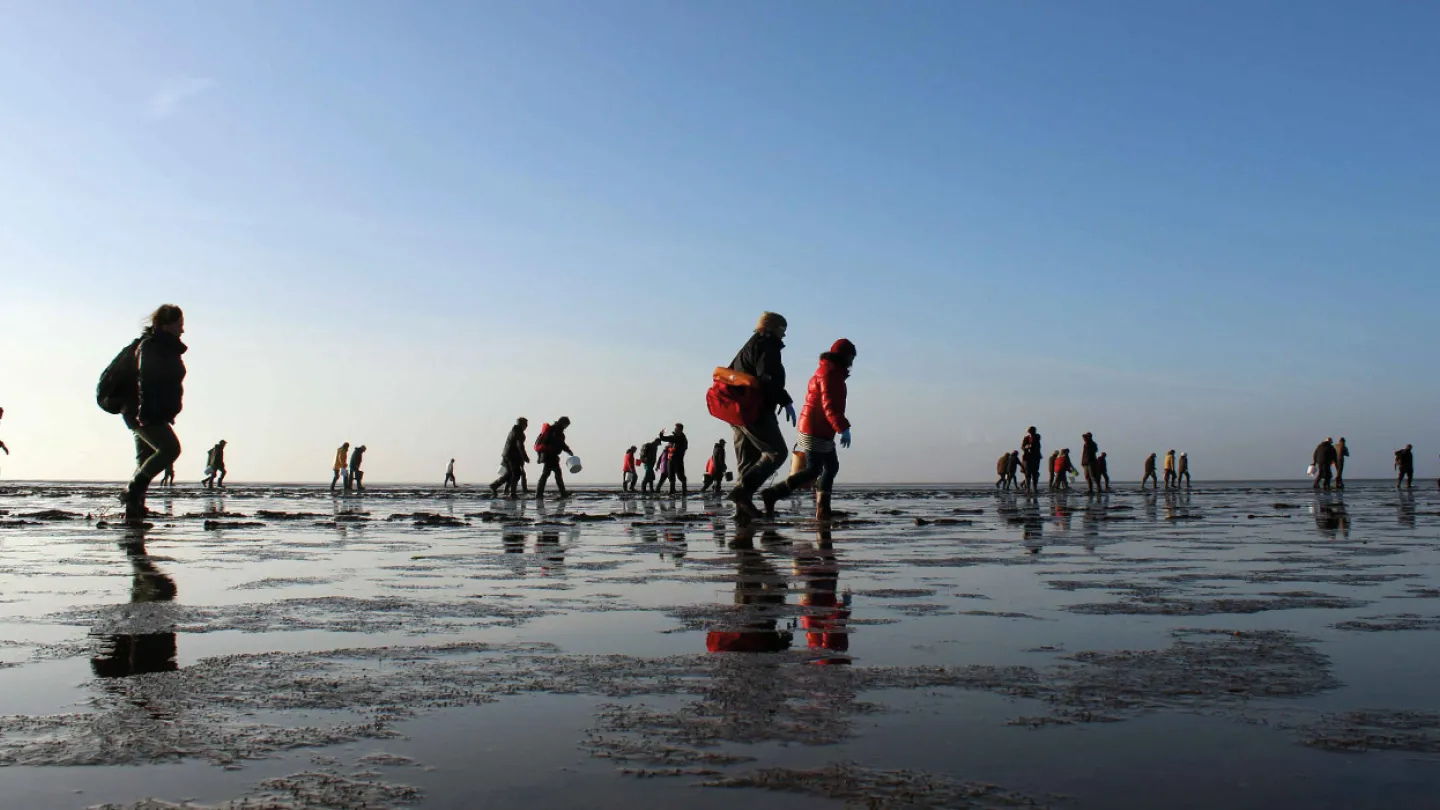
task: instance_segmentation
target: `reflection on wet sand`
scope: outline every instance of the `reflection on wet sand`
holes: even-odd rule
[[[177,669],[176,656],[177,649],[176,634],[173,629],[163,632],[110,632],[93,634],[96,651],[90,662],[95,675],[102,678],[116,678],[148,673],[173,671]],[[120,545],[132,569],[131,605],[173,601],[178,593],[174,581],[158,569],[145,550],[145,528],[136,527]]]

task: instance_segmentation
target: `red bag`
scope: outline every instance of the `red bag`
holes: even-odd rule
[[[764,403],[764,396],[757,378],[752,375],[719,366],[712,375],[712,385],[706,396],[707,406],[712,416],[734,426],[744,426],[753,423],[759,416]]]

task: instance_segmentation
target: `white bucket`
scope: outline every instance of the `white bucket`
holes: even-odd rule
[[[580,459],[576,456],[571,456],[566,461],[567,470],[572,474],[578,474],[582,469],[582,464]]]
[[[1316,465],[1313,464],[1308,467],[1307,472],[1307,477],[1313,478],[1317,475],[1318,471]]]

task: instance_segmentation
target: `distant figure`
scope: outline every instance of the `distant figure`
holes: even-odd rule
[[[1018,489],[1020,485],[1019,480],[1019,475],[1022,463],[1020,451],[1016,450],[1011,453],[1008,463],[1008,472],[1009,484],[1011,488]]]
[[[832,518],[831,501],[833,485],[839,469],[837,440],[840,447],[849,448],[851,444],[851,425],[845,413],[848,391],[847,379],[857,353],[854,344],[847,339],[841,338],[833,343],[829,351],[820,355],[818,368],[809,381],[804,403],[799,417],[796,450],[805,454],[805,468],[761,492],[766,517],[774,517],[774,504],[795,490],[814,483],[817,521],[828,521]]]
[[[1317,471],[1312,487],[1319,490],[1322,486],[1327,490],[1331,489],[1332,469],[1337,457],[1336,450],[1331,438],[1327,438],[1316,447],[1312,457],[1312,461]]]
[[[722,493],[721,485],[725,478],[727,467],[725,444],[725,439],[720,439],[715,444],[710,458],[707,462],[706,473],[702,483],[701,495],[703,496],[712,485],[717,496]]]
[[[1093,465],[1097,489],[1101,489],[1102,483],[1104,492],[1110,492],[1110,479],[1108,473],[1108,467],[1107,454],[1100,451]]]
[[[673,447],[666,446],[660,453],[656,467],[658,474],[658,479],[654,486],[653,492],[659,495],[661,490],[670,479],[670,461],[674,452]]]
[[[1190,488],[1191,480],[1188,465],[1188,453],[1182,452],[1179,456],[1177,462],[1176,487],[1180,488],[1182,478],[1186,488]]]
[[[361,468],[364,454],[367,450],[366,445],[360,445],[352,451],[349,463],[349,472],[351,481],[357,493],[363,489],[363,471]]]
[[[1068,448],[1064,448],[1059,452],[1054,464],[1054,473],[1056,482],[1055,487],[1062,491],[1069,491],[1070,487],[1069,482],[1070,475],[1078,472],[1071,459]]]
[[[737,483],[727,497],[736,505],[737,517],[759,518],[762,514],[753,501],[754,494],[788,458],[786,443],[778,423],[777,412],[783,410],[791,424],[797,423],[792,399],[785,389],[786,376],[782,356],[788,323],[783,316],[772,312],[763,312],[754,331],[732,361],[730,368],[755,377],[761,390],[762,400],[757,414],[749,424],[733,427],[733,444],[737,459]]]
[[[662,429],[659,436],[660,440],[669,444],[672,451],[668,466],[669,492],[671,496],[675,495],[675,484],[676,478],[681,482],[681,497],[688,497],[688,484],[685,468],[685,456],[688,450],[688,438],[685,434],[683,424],[676,422],[672,435],[667,437]]]
[[[1173,449],[1169,449],[1164,458],[1164,480],[1165,488],[1169,490],[1173,486],[1177,485],[1176,466],[1176,451]]]
[[[1098,445],[1094,440],[1091,433],[1087,432],[1082,435],[1082,444],[1081,467],[1084,472],[1087,484],[1087,492],[1092,493],[1096,490],[1099,484],[1098,476],[1094,469],[1095,462],[1098,455]]]
[[[996,468],[997,480],[994,486],[998,489],[1009,490],[1009,476],[1010,454],[1007,452],[1001,455],[997,460]]]
[[[637,448],[631,445],[625,453],[622,465],[622,492],[634,492],[638,481],[636,455]]]
[[[453,486],[458,488],[458,484],[454,472],[455,459],[451,458],[448,463],[442,488],[449,486]]]
[[[568,417],[562,416],[547,429],[543,430],[536,444],[539,460],[542,465],[542,472],[536,488],[536,499],[542,501],[547,480],[553,475],[561,498],[569,497],[564,482],[560,464],[562,452],[575,455],[566,442],[565,431],[571,423]]]
[[[508,433],[504,444],[500,463],[501,469],[499,477],[489,485],[491,498],[496,497],[502,487],[506,498],[515,497],[524,473],[525,465],[531,461],[525,444],[528,420],[522,417],[517,419]]]
[[[641,447],[641,462],[644,468],[644,476],[641,486],[641,494],[655,490],[656,470],[658,462],[658,449],[661,442],[658,438],[645,443]]]
[[[1145,488],[1147,481],[1153,481],[1157,492],[1160,486],[1156,471],[1157,457],[1156,453],[1151,453],[1145,461],[1144,468],[1144,474],[1142,478],[1142,492]]]
[[[187,373],[182,355],[188,350],[181,340],[184,330],[184,314],[178,306],[165,304],[152,313],[141,337],[119,355],[112,364],[135,362],[134,372],[116,376],[124,378],[124,390],[115,392],[123,401],[121,412],[124,422],[134,435],[137,465],[134,475],[122,494],[126,521],[140,522],[148,515],[145,502],[150,483],[177,460],[181,452],[181,446],[172,426],[183,406],[183,381]]]
[[[8,449],[2,441],[0,441],[0,451],[4,451],[4,454],[8,456],[10,454]],[[3,408],[0,408],[0,419],[3,419]]]
[[[347,441],[339,447],[336,452],[333,464],[333,474],[332,481],[330,485],[330,491],[334,492],[337,481],[344,477],[344,490],[349,491],[348,458],[350,445]]]
[[[221,440],[207,452],[206,477],[201,483],[208,489],[216,487],[224,488],[224,479],[226,472],[224,458],[224,451],[227,441]]]
[[[1047,465],[1049,476],[1049,489],[1053,490],[1056,489],[1056,480],[1057,476],[1056,472],[1060,451],[1056,450],[1050,454]]]
[[[1343,474],[1346,459],[1349,455],[1349,451],[1347,446],[1345,437],[1342,436],[1335,445],[1336,453],[1336,464],[1335,487],[1338,489],[1344,489]]]
[[[1030,426],[1022,439],[1021,448],[1025,471],[1026,487],[1032,493],[1037,491],[1042,459],[1041,442],[1041,437],[1034,426]]]
[[[1395,452],[1395,465],[1398,472],[1396,487],[1400,487],[1403,480],[1407,489],[1413,487],[1414,462],[1412,445],[1408,444],[1402,449]]]
[[[168,487],[172,487],[175,479],[174,466],[173,464],[167,467],[161,478],[161,486]]]

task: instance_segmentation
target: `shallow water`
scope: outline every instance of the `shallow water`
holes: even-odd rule
[[[822,531],[794,500],[775,523],[739,528],[719,501],[640,500],[597,491],[545,504],[492,500],[473,490],[376,489],[346,500],[309,487],[236,487],[220,496],[192,490],[152,494],[153,525],[143,530],[110,526],[111,490],[84,485],[9,485],[0,494],[0,806],[29,808],[134,807],[143,799],[239,807],[662,806],[855,807],[1302,808],[1434,807],[1440,780],[1440,700],[1436,700],[1440,496],[1354,482],[1343,496],[1272,484],[1224,484],[1179,493],[1015,496],[984,488],[913,487],[842,490],[835,503],[845,519]]]

